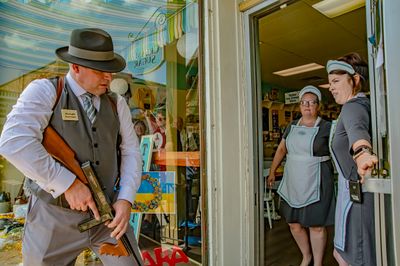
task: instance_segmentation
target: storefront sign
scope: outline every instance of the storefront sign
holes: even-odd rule
[[[293,91],[295,92],[291,92],[285,93],[285,104],[289,104],[298,103],[299,101],[299,91]]]
[[[149,73],[155,70],[162,64],[164,59],[164,54],[163,49],[157,46],[150,48],[141,50],[135,52],[133,59],[127,62],[129,71],[130,70],[133,75],[140,75],[144,74]]]

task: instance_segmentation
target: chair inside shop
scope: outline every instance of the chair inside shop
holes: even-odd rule
[[[264,202],[264,218],[268,219],[269,226],[271,230],[272,228],[272,220],[278,220],[281,218],[277,213],[275,207],[275,194],[272,190],[277,188],[279,185],[280,181],[276,181],[273,187],[269,188],[267,183],[266,180],[269,174],[269,172],[270,168],[267,168],[263,170],[264,186],[263,200]],[[280,198],[279,196],[278,204],[278,208],[279,208],[280,202]]]

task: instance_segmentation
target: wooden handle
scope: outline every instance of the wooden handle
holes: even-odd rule
[[[121,240],[118,240],[117,244],[105,243],[101,244],[99,251],[100,255],[106,254],[104,255],[121,256],[129,256],[129,254],[127,250],[123,244]]]
[[[75,153],[55,130],[49,125],[45,130],[43,134],[43,139],[42,144],[50,155],[64,165],[68,169],[78,177],[84,184],[88,184],[86,177],[83,172],[78,161],[75,158]]]

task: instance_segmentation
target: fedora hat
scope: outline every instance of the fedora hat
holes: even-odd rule
[[[58,57],[66,62],[75,64],[101,71],[113,73],[118,72],[124,69],[126,65],[126,63],[123,57],[114,52],[112,39],[110,35],[103,30],[95,28],[85,28],[83,29],[76,29],[72,31],[69,46],[58,48],[55,52]]]

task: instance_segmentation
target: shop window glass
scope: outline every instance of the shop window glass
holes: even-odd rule
[[[202,261],[202,245],[205,236],[201,234],[200,181],[200,129],[198,76],[199,28],[198,1],[170,0],[138,1],[133,0],[75,1],[71,0],[57,1],[44,0],[40,1],[1,1],[0,54],[0,130],[3,126],[7,115],[28,83],[37,78],[47,78],[67,74],[68,64],[57,59],[54,53],[56,48],[68,45],[70,33],[73,29],[89,27],[101,28],[110,33],[113,39],[115,51],[123,56],[127,62],[127,66],[122,72],[115,74],[110,89],[124,95],[130,106],[133,122],[142,141],[141,145],[145,167],[142,182],[132,214],[132,224],[138,232],[139,243],[146,266],[158,263],[156,253],[168,248],[169,257],[184,260],[188,257],[188,264]],[[23,203],[24,198],[21,194],[23,175],[2,157],[0,157],[0,180],[2,200],[10,203],[0,214],[1,221],[14,218],[13,209],[18,209],[15,203]],[[21,243],[16,236],[3,235],[11,240],[0,246],[0,264],[10,263],[9,251],[14,253],[15,266],[21,262]],[[80,256],[77,265],[96,259],[89,251]],[[24,219],[16,219],[22,223]]]

